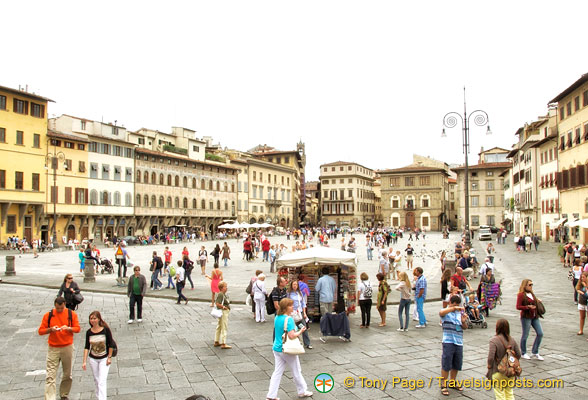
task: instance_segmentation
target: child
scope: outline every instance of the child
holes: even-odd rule
[[[471,294],[470,294],[468,299],[467,306],[468,309],[471,310],[472,314],[475,318],[477,321],[480,317],[479,308],[480,304],[477,299],[475,294],[473,293]]]

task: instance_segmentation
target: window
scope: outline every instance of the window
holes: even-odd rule
[[[195,152],[199,152],[199,146],[193,145],[193,151]]]
[[[175,197],[174,200],[174,205],[175,209],[179,209],[180,207],[180,202],[178,197]]]
[[[422,219],[422,225],[425,226],[429,226],[429,217],[427,216],[423,216]]]
[[[125,157],[128,158],[133,158],[133,149],[129,148],[124,148]]]
[[[172,179],[171,175],[168,174],[167,177],[167,185],[170,186],[172,185]],[[171,205],[170,206],[171,208]]]
[[[429,186],[430,184],[430,176],[421,176],[420,179],[420,186]]]
[[[139,194],[136,195],[135,205],[138,207],[142,206],[141,205],[141,195]],[[148,206],[148,205],[149,204],[145,205]]]
[[[98,152],[98,143],[94,142],[90,142],[88,151],[91,152]]]
[[[39,191],[39,183],[40,175],[37,173],[33,173],[32,176],[32,190],[35,191]]]
[[[577,112],[580,108],[580,97],[578,96],[577,95],[574,99],[574,111]]]
[[[261,171],[259,174],[259,181],[262,182],[263,182],[263,174]]]
[[[564,106],[560,107],[559,112],[560,110],[560,121],[564,119],[565,115],[564,111],[564,107],[562,107]]]
[[[40,148],[40,134],[35,134],[37,133],[33,134],[33,147],[36,148]]]
[[[64,146],[65,148],[74,149],[74,143],[70,142],[64,142]]]
[[[494,196],[486,196],[486,206],[494,206]]]
[[[109,192],[105,191],[103,191],[101,197],[101,205],[110,205],[110,196]]]
[[[471,184],[471,190],[474,191],[478,191],[479,187],[479,185],[478,181],[472,181]]]
[[[5,189],[6,187],[6,170],[0,170],[0,187],[1,189]]]
[[[405,186],[414,186],[415,184],[415,178],[413,177],[405,177]]]
[[[574,143],[576,144],[580,144],[581,140],[581,128],[579,127],[578,126],[575,130],[575,138]]]
[[[179,177],[177,174],[174,179],[174,181],[175,187],[179,187],[180,186],[180,182]]]
[[[81,126],[81,130],[86,130],[86,121],[80,121]]]
[[[213,201],[209,201],[209,208],[210,210],[214,210],[214,203]]]
[[[105,143],[103,143],[100,145],[101,151],[99,151],[103,154],[109,155],[110,153],[110,145]]]
[[[6,225],[6,232],[9,233],[16,233],[16,216],[14,215],[9,215],[7,216]]]
[[[2,95],[0,95],[0,110],[6,110],[6,96]]]
[[[489,190],[494,190],[494,181],[490,180],[488,181],[486,181],[486,189]]]
[[[110,167],[109,165],[103,164],[102,167],[102,179],[109,179],[110,177],[109,175]]]
[[[24,114],[28,114],[28,103],[29,102],[14,98],[13,103],[13,110],[15,113]]]
[[[64,169],[67,171],[72,171],[72,160],[70,159],[66,159],[64,165]]]
[[[584,107],[588,106],[588,90],[587,90],[583,92],[583,107]],[[0,110],[1,108],[1,97],[0,99]]]
[[[206,209],[206,203],[204,199],[202,199],[201,202],[201,209],[204,209],[202,210]]]
[[[195,209],[197,208],[197,201],[194,197],[192,200],[192,208]]]
[[[479,205],[479,196],[471,196],[471,206],[474,207],[478,207]]]
[[[121,196],[120,192],[116,191],[114,194],[114,205],[119,206],[121,205]]]
[[[183,208],[188,208],[188,199],[184,197],[183,200]]]
[[[132,168],[126,168],[125,171],[125,181],[130,182],[132,181]]]
[[[568,102],[566,105],[567,117],[571,116],[572,112],[571,102]]]
[[[428,195],[423,195],[421,199],[421,207],[426,208],[430,207],[429,206],[430,199]],[[428,225],[427,223],[426,225]]]
[[[166,202],[168,210],[169,209],[173,208],[172,207],[172,199],[169,195],[167,198],[167,202]]]
[[[23,172],[17,171],[15,173],[15,189],[20,190],[22,190],[24,187],[24,181]]]
[[[31,115],[34,117],[43,118],[44,116],[45,106],[31,102]]]
[[[5,128],[0,128],[0,143],[6,143],[6,132]]]
[[[486,176],[493,176],[493,171],[486,171]]]
[[[76,188],[75,191],[75,203],[78,204],[86,204],[86,193],[87,189],[81,188]]]
[[[477,215],[472,215],[471,218],[471,225],[474,226],[479,226],[479,216]]]
[[[16,144],[19,145],[23,145],[24,143],[24,135],[23,131],[16,131]]]
[[[494,226],[495,224],[495,216],[493,215],[487,215],[486,220],[487,218],[486,224],[490,226]]]
[[[65,203],[68,204],[72,204],[72,188],[70,187],[65,187]]]
[[[98,203],[98,194],[96,190],[92,190],[90,193],[90,204],[93,205],[97,205]]]

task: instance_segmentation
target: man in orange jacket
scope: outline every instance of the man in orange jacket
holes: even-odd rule
[[[38,330],[39,335],[44,335],[49,334],[46,373],[45,396],[45,400],[56,400],[56,379],[59,362],[61,362],[63,372],[62,380],[60,386],[60,399],[67,400],[72,384],[72,375],[74,355],[73,335],[80,332],[80,328],[77,314],[73,311],[65,308],[65,299],[62,297],[57,297],[54,302],[55,308],[44,315],[42,322]]]

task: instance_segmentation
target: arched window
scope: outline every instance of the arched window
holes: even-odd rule
[[[164,198],[165,197],[161,196],[159,198],[159,206],[160,208],[164,208],[165,207]]]
[[[101,205],[109,205],[109,193],[107,191],[103,191],[101,195]]]
[[[167,177],[167,184],[168,186],[172,186],[172,176],[168,174]]]
[[[227,211],[228,209],[228,201],[225,201],[224,206],[224,210]]]
[[[167,208],[170,209],[172,208],[172,200],[171,196],[168,196],[167,199]]]
[[[213,190],[213,182],[211,179],[209,182],[209,188],[207,189],[212,190]]]
[[[90,191],[90,204],[93,205],[97,205],[98,203],[98,192],[94,189]]]
[[[149,183],[149,174],[146,170],[144,173],[144,180],[143,178],[144,182],[145,183]],[[152,176],[152,178],[155,178],[155,173],[153,173]],[[155,180],[152,179],[152,183],[155,183]]]
[[[153,194],[151,197],[151,207],[153,207],[153,208],[157,207],[156,198],[155,194],[154,196]]]
[[[141,171],[137,170],[136,173],[136,181],[137,183],[141,183],[141,178],[142,176]]]
[[[227,192],[228,190],[228,184],[226,181],[224,184],[224,191]]]
[[[214,202],[212,201],[210,201],[210,209],[213,210],[214,208]],[[217,201],[217,209],[220,209],[220,201]]]
[[[131,207],[132,205],[132,197],[130,192],[126,192],[125,195],[125,206],[127,207]]]
[[[183,200],[183,207],[184,209],[188,208],[188,199],[184,197]]]
[[[161,172],[159,175],[159,183],[160,185],[164,185],[164,176]]]
[[[141,195],[139,194],[137,194],[136,197],[135,205],[138,207],[142,206],[141,205]]]
[[[205,179],[201,179],[201,182],[200,189],[204,190],[206,189],[205,184]]]
[[[180,186],[180,180],[178,175],[176,175],[175,178],[175,186],[178,187]]]
[[[231,186],[231,192],[235,192],[235,183],[232,183]]]
[[[202,210],[206,209],[206,203],[204,199],[202,199],[201,202],[201,209],[204,209]]]
[[[192,201],[192,208],[195,209],[197,208],[197,200],[194,198]]]
[[[183,187],[186,188],[188,187],[188,178],[184,176],[183,179]]]
[[[420,197],[420,205],[422,208],[426,208],[430,207],[430,196],[427,194],[425,194]]]
[[[180,206],[179,197],[175,197],[174,201],[174,205],[175,209],[179,209]]]
[[[119,206],[121,205],[121,196],[120,192],[116,191],[115,190],[114,197],[114,205]]]
[[[192,178],[192,188],[195,189],[196,189],[197,185],[197,181],[196,178]]]
[[[144,195],[143,201],[144,207],[149,207],[149,199],[148,195]],[[153,200],[151,206],[151,207],[155,207],[156,206],[155,202],[155,198],[153,195]]]
[[[391,196],[391,205],[390,203],[391,208],[396,209],[401,208],[400,197],[396,195],[393,196]],[[397,225],[392,225],[395,226],[399,226]]]
[[[413,195],[407,195],[405,198],[405,205],[404,203],[405,208],[410,209],[415,209],[416,205],[415,200],[415,196]]]
[[[220,191],[220,183],[218,180],[216,183],[216,190],[217,192]]]

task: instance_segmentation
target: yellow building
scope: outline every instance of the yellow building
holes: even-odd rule
[[[47,145],[47,105],[51,100],[26,91],[0,86],[0,242],[5,245],[8,237],[16,236],[20,238],[26,238],[29,243],[34,239],[38,239],[40,234],[40,227],[46,195],[45,164]]]
[[[44,223],[41,227],[41,235],[43,240],[52,235],[55,230],[59,245],[67,244],[69,240],[77,240],[82,241],[89,238],[88,231],[88,142],[87,135],[52,131],[54,120],[50,120],[48,134],[49,143],[47,151],[46,184],[48,189],[46,199]]]
[[[572,227],[575,220],[588,219],[588,73],[583,75],[575,82],[548,103],[558,107],[558,161],[557,186],[560,192],[559,204],[561,217],[568,220],[567,226],[563,234],[564,238],[585,243],[588,242],[588,230],[580,227]]]

